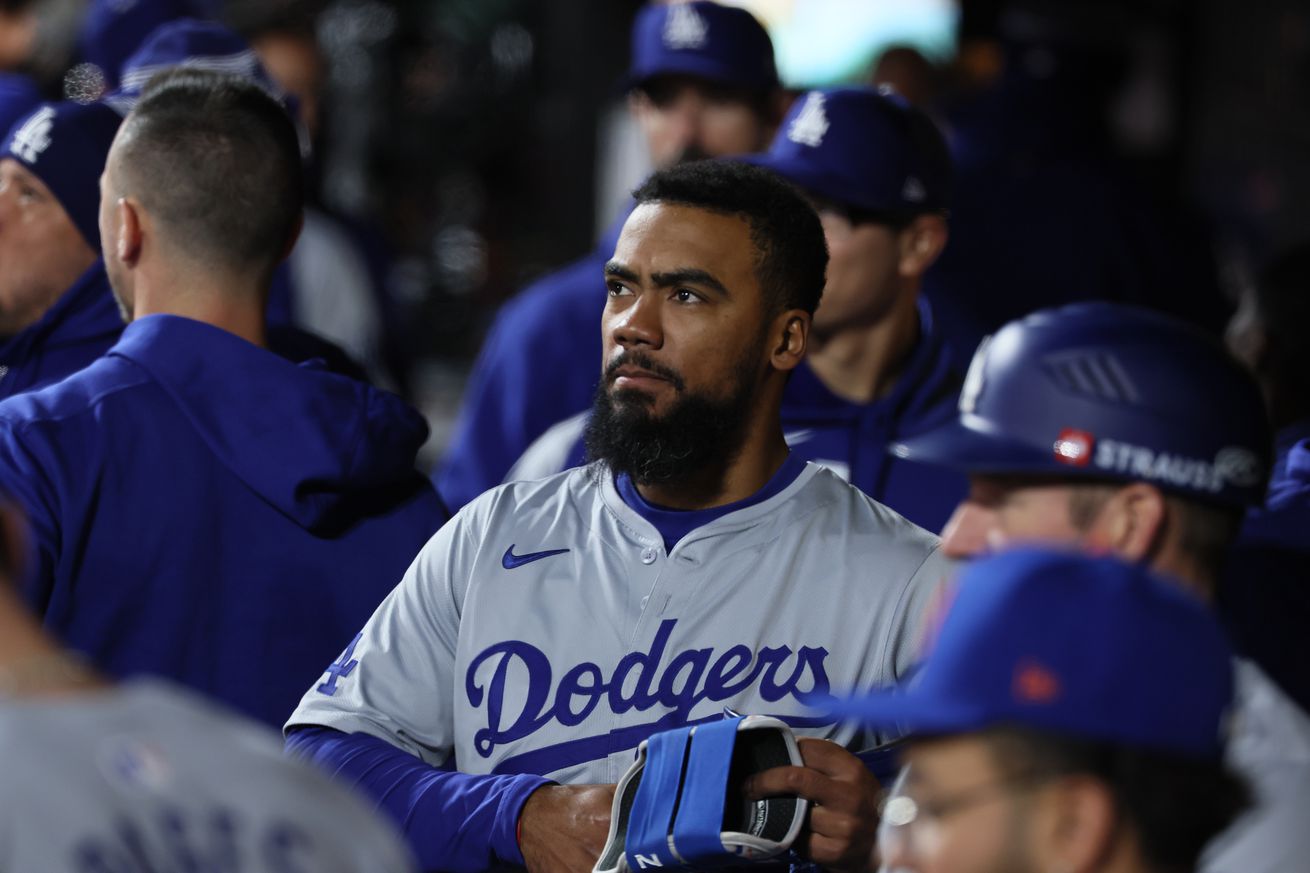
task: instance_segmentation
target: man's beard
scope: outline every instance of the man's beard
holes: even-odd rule
[[[727,397],[715,398],[700,392],[687,392],[680,376],[639,351],[626,353],[609,363],[595,395],[584,437],[588,461],[602,461],[616,474],[626,473],[639,485],[661,485],[694,478],[715,469],[725,472],[729,463],[741,449],[750,412],[756,401],[757,376],[754,358],[745,355],[730,372],[732,382]],[[652,415],[653,398],[644,392],[632,389],[609,393],[616,369],[625,364],[641,367],[667,379],[677,396],[664,415]]]

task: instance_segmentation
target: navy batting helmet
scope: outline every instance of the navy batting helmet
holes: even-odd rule
[[[1272,433],[1257,385],[1215,341],[1189,325],[1147,310],[1111,303],[1083,303],[1041,311],[1010,323],[980,345],[966,378],[955,422],[890,447],[899,457],[947,466],[973,473],[1024,473],[1148,482],[1173,493],[1237,507],[1262,502],[1271,459]]]

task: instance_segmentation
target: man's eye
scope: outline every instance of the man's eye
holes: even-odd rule
[[[698,295],[691,291],[686,289],[677,289],[674,293],[675,298],[680,302],[687,303],[698,302],[700,299]]]
[[[616,281],[610,281],[606,283],[609,296],[618,296],[629,293],[629,289],[621,283]]]

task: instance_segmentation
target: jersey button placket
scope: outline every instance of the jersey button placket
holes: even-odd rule
[[[650,565],[654,563],[659,558],[659,551],[653,547],[645,547],[640,554],[640,559],[643,564]]]

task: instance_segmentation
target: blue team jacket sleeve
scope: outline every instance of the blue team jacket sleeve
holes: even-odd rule
[[[517,843],[516,829],[520,812],[529,795],[552,781],[536,775],[477,775],[437,769],[376,737],[360,733],[347,734],[327,727],[308,726],[292,729],[286,738],[286,750],[312,763],[372,798],[400,827],[423,870],[464,871],[481,871],[505,864],[521,866],[525,863]]]
[[[600,322],[606,299],[603,266],[613,247],[602,257],[596,251],[534,284],[501,309],[484,343],[469,379],[451,443],[434,474],[435,486],[454,512],[486,490],[501,484],[507,472],[532,442],[554,424],[588,408],[601,368]]]

